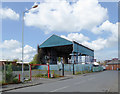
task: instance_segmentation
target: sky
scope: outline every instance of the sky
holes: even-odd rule
[[[20,59],[21,61],[22,53],[22,22],[23,12],[27,9],[28,9],[37,4],[38,4],[38,7],[29,11],[27,11],[24,15],[24,60],[27,61],[31,61],[33,57],[37,52],[37,45],[39,45],[42,43],[49,37],[53,34],[55,34],[67,39],[73,41],[73,40],[88,47],[95,50],[95,57],[97,61],[101,61],[118,57],[118,3],[116,2],[98,2],[98,0],[76,0],[76,2],[72,2],[56,0],[56,2],[53,1],[49,2],[48,0],[44,0],[44,2],[3,2],[2,4],[2,8],[0,8],[0,18],[2,15],[2,41],[0,44],[0,49],[2,49],[2,57],[0,54],[0,59],[8,59],[6,60]]]

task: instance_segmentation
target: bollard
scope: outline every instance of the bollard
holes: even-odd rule
[[[19,83],[20,81],[20,73],[19,75]]]
[[[50,74],[49,71],[50,73],[49,68],[49,63],[48,65],[48,79],[50,76]]]
[[[62,76],[64,76],[64,64],[62,62]]]
[[[74,63],[73,66],[73,75],[75,75],[74,67]]]

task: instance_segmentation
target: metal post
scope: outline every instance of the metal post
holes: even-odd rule
[[[3,61],[4,69],[4,80],[6,83],[6,66],[4,62]]]
[[[62,74],[64,77],[64,64],[62,62]]]
[[[85,57],[85,64],[86,62],[86,55]]]
[[[23,13],[23,17],[22,30],[22,82],[24,82],[24,76],[23,78],[24,74],[23,75],[24,72],[24,67],[23,69],[24,65],[23,66],[24,58],[24,11]]]
[[[82,63],[82,54],[80,54],[80,63]]]
[[[75,74],[74,69],[74,63],[73,66],[73,76]]]
[[[30,80],[32,80],[32,70],[31,72],[32,68],[31,70],[31,63],[29,66],[30,76]]]
[[[78,51],[76,54],[76,62],[78,65]]]
[[[23,16],[22,21],[23,19],[22,28],[22,82],[24,82],[24,63],[23,65],[24,59],[24,13],[32,9],[33,8],[35,8],[39,6],[37,5],[36,5],[31,8],[23,12]]]

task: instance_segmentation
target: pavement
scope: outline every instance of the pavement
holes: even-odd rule
[[[17,87],[13,89],[5,90],[3,87],[3,91],[6,92],[29,92],[27,91],[32,92],[118,92],[118,71],[105,71],[103,72],[92,73],[81,75],[69,75],[65,77],[61,78],[53,79],[39,79],[34,81],[36,81],[36,84],[31,82],[32,86],[31,85],[27,86],[24,87],[22,83],[21,89],[20,86],[18,89]],[[37,82],[38,80],[40,83]],[[25,84],[28,85],[28,83]],[[11,87],[10,85],[9,87]]]
[[[27,81],[23,83],[15,84],[3,85],[1,90],[0,91],[1,92],[9,91],[12,90],[22,88],[33,86],[34,86],[47,83],[51,83],[57,81],[65,80],[73,78],[73,76],[71,75],[66,76],[57,78],[50,78],[52,79],[44,78],[32,78],[32,81]]]

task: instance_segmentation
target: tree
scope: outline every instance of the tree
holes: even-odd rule
[[[14,62],[18,62],[20,60],[18,59],[13,59]]]
[[[32,64],[39,64],[38,58],[38,54],[36,54],[33,58],[33,60],[29,63]]]
[[[44,64],[45,62],[44,63],[45,55],[45,51],[43,49],[39,49],[38,54],[36,54],[33,58],[33,60],[29,63],[32,64]]]

